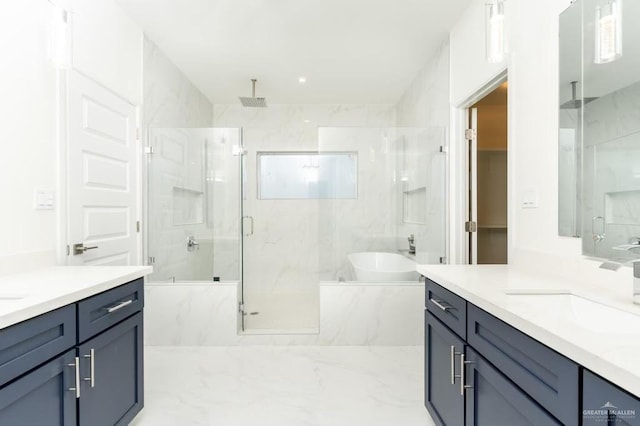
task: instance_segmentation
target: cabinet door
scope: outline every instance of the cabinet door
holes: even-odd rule
[[[78,347],[81,360],[82,392],[79,402],[79,415],[80,425],[103,426],[127,425],[143,407],[143,370],[142,313],[140,312],[109,329]]]
[[[75,350],[71,350],[36,369],[0,389],[0,425],[59,426],[76,426],[76,392],[69,389],[75,386]]]
[[[434,316],[429,312],[425,310],[425,405],[435,422],[441,426],[464,426],[464,398],[461,393],[460,378],[460,355],[464,350],[464,342],[446,327]]]
[[[466,426],[525,426],[534,425],[538,426],[555,425],[562,425],[559,422],[479,355],[471,348],[467,347],[466,359],[468,363],[465,369],[465,384],[472,387],[466,388]]]
[[[632,395],[585,369],[583,373],[583,400],[582,423],[585,426],[597,426],[601,425],[612,426],[621,426],[625,425],[634,426],[640,425],[640,400]]]

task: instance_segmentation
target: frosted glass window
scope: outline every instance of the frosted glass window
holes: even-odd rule
[[[258,199],[357,199],[357,152],[325,153],[283,152],[271,153],[258,153]]]

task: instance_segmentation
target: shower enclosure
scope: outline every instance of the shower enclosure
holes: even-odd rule
[[[420,263],[439,263],[445,255],[445,156],[440,148],[446,144],[446,129],[356,128],[325,127],[317,129],[317,136],[301,143],[275,141],[269,129],[251,128],[149,128],[148,209],[146,254],[154,269],[149,281],[178,287],[184,284],[214,285],[218,282],[237,283],[239,291],[238,322],[240,330],[246,333],[284,333],[307,334],[318,333],[320,312],[319,285],[321,281],[351,281],[353,277],[346,259],[349,253],[371,251],[400,253]],[[414,236],[417,248],[415,255],[408,253],[408,238]]]

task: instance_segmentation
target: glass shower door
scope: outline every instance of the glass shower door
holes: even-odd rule
[[[148,157],[148,174],[147,249],[148,263],[155,265],[150,280],[155,282],[214,281],[240,281],[240,232],[239,228],[240,196],[239,157],[232,155],[240,144],[240,129],[202,128],[150,128],[149,132],[151,152]]]
[[[308,153],[317,152],[317,148],[285,143],[286,138],[268,129],[244,128],[243,132],[242,185],[241,227],[242,231],[242,293],[243,329],[246,333],[265,334],[311,334],[319,332],[319,281],[317,263],[318,236],[317,225],[317,198],[303,196],[306,190],[314,187],[316,168],[313,159],[307,158]]]

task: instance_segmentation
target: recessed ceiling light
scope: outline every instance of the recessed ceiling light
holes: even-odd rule
[[[304,123],[309,124],[311,121],[309,119],[305,119],[304,122]]]
[[[303,76],[302,76],[298,78],[298,82],[301,84],[305,84],[307,82],[307,78]]]

